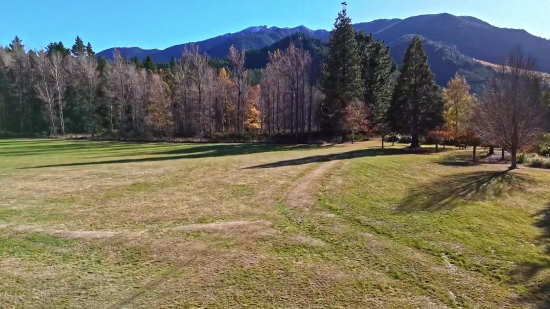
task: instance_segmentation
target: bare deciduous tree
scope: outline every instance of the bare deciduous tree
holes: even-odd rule
[[[186,67],[187,77],[192,83],[193,88],[197,104],[197,111],[199,135],[201,138],[204,134],[204,128],[205,126],[204,121],[205,111],[209,109],[204,105],[210,101],[206,98],[210,96],[214,75],[213,70],[209,65],[207,56],[200,54],[199,47],[193,44],[191,47],[185,50],[183,57]]]
[[[80,81],[80,85],[79,89],[84,92],[86,104],[88,123],[91,137],[94,138],[95,116],[95,103],[100,80],[100,74],[97,69],[98,65],[97,57],[94,55],[83,54],[78,57],[72,58],[74,62],[73,66],[79,77],[77,80]]]
[[[477,134],[484,140],[498,143],[512,154],[511,169],[517,168],[516,154],[518,150],[525,146],[530,145],[543,128],[544,122],[544,109],[539,84],[540,80],[535,71],[535,59],[526,56],[519,47],[509,53],[507,61],[498,68],[486,90],[475,106],[473,121],[474,128]]]
[[[51,62],[49,57],[46,52],[40,51],[36,59],[36,65],[37,79],[35,84],[35,88],[37,92],[39,99],[47,106],[48,114],[50,121],[50,135],[56,135],[57,131],[55,118],[55,96],[56,86],[52,79],[51,72]]]
[[[240,52],[233,46],[231,46],[229,54],[229,59],[230,63],[237,95],[237,130],[240,135],[243,130],[244,115],[243,110],[244,101],[244,97],[249,87],[249,71],[245,67],[245,52],[244,50]]]
[[[50,73],[55,85],[58,107],[59,118],[62,135],[64,136],[66,135],[65,128],[64,115],[64,111],[66,103],[66,99],[65,97],[68,84],[68,73],[70,69],[70,62],[66,60],[64,56],[56,50],[52,50],[49,56],[50,58]]]

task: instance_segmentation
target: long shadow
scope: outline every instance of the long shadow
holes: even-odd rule
[[[410,154],[414,152],[406,149],[398,149],[392,148],[388,149],[374,148],[366,148],[368,149],[357,150],[341,153],[330,154],[305,157],[296,159],[286,160],[265,164],[248,167],[244,169],[261,169],[274,168],[288,166],[295,166],[318,162],[325,162],[337,160],[343,160],[364,157],[382,156],[391,155]]]
[[[442,157],[435,163],[446,166],[459,167],[478,165],[480,161],[472,162],[472,154],[470,153],[454,153]]]
[[[185,159],[242,155],[266,152],[295,150],[298,149],[313,149],[320,146],[306,145],[291,145],[269,144],[210,144],[206,145],[189,147],[189,146],[162,152],[131,154],[127,154],[134,156],[150,156],[141,158],[132,158],[111,160],[84,162],[74,162],[68,163],[25,167],[20,169],[46,168],[53,167],[61,167],[84,166],[106,164],[120,164],[129,163],[152,162],[158,162]]]
[[[533,216],[538,218],[535,224],[536,227],[540,228],[542,232],[537,241],[544,246],[546,256],[536,261],[525,262],[518,265],[514,270],[511,275],[517,279],[526,283],[529,288],[529,297],[525,297],[524,302],[535,302],[536,308],[545,309],[550,309],[550,275],[539,282],[533,279],[541,273],[550,269],[550,202],[544,209]]]
[[[68,151],[83,151],[87,150],[108,151],[106,150],[115,151],[137,149],[135,144],[124,143],[104,142],[53,142],[50,144],[46,141],[41,142],[43,143],[31,145],[26,144],[16,145],[9,147],[4,147],[0,148],[0,156],[15,156],[34,155],[53,154]]]
[[[501,171],[482,171],[456,174],[439,178],[431,182],[421,185],[415,189],[398,205],[397,210],[401,212],[436,211],[451,209],[457,206],[458,203],[464,201],[477,201],[512,193],[519,191],[527,185],[534,184],[534,180],[526,176],[507,170]]]

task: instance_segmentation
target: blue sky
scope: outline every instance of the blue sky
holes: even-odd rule
[[[71,46],[77,34],[86,42],[90,41],[96,51],[112,47],[123,47],[138,46],[144,48],[165,48],[173,45],[205,39],[226,33],[239,31],[250,26],[261,25],[288,27],[303,25],[313,29],[330,29],[341,6],[341,0],[127,0],[0,0],[0,44],[7,45],[17,34],[29,48],[42,48],[52,41],[61,41]],[[477,17],[499,27],[520,28],[538,36],[550,38],[550,6],[547,0],[461,0],[457,1],[435,0],[348,0],[348,12],[354,23],[386,18],[403,18],[415,15],[446,12],[457,15],[468,15]]]

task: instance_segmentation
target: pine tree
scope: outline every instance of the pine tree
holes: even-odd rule
[[[144,61],[143,64],[144,68],[149,71],[154,72],[157,70],[157,67],[155,63],[153,62],[152,58],[148,55]]]
[[[342,11],[339,13],[330,36],[328,57],[324,62],[322,87],[326,96],[322,106],[322,111],[323,121],[322,128],[325,132],[334,133],[339,130],[345,108],[350,102],[361,97],[362,93],[361,76],[361,65],[358,47],[351,21],[346,12],[346,4],[344,1]],[[346,134],[341,132],[344,140]]]
[[[88,43],[86,47],[86,51],[87,55],[91,56],[95,55],[95,51],[94,53],[92,46],[88,41]]]
[[[175,59],[172,55],[170,62],[169,63],[169,68],[172,74],[175,74],[176,70],[176,68],[177,64]]]
[[[143,63],[136,57],[138,56],[134,56],[131,60],[131,64],[132,63],[134,64],[136,68],[143,68]]]
[[[78,36],[77,36],[73,45],[71,49],[71,53],[75,56],[77,57],[84,54],[86,51],[86,47],[84,44],[83,40]]]
[[[51,56],[51,55],[53,51],[57,51],[61,55],[64,57],[69,56],[71,52],[72,51],[67,48],[65,48],[64,44],[61,42],[57,43],[50,43],[46,48],[46,50],[47,54]]]
[[[443,120],[444,103],[438,91],[438,87],[435,82],[435,78],[429,67],[428,58],[425,52],[420,38],[417,35],[412,41],[406,52],[402,67],[394,89],[391,102],[387,113],[387,117],[390,127],[396,132],[406,134],[410,134],[412,138],[411,148],[415,149],[420,147],[419,140],[419,136],[443,124]]]
[[[385,46],[384,41],[374,40],[372,35],[367,35],[362,32],[358,32],[357,39],[361,60],[361,77],[364,91],[362,99],[372,113],[370,121],[373,125],[380,126],[385,125],[385,116],[391,99],[393,88],[394,76],[397,71],[397,67],[390,53],[389,47]]]

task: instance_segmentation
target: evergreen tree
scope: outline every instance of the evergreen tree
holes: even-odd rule
[[[362,32],[358,32],[357,39],[361,61],[361,78],[364,90],[362,98],[371,112],[371,124],[376,125],[380,131],[385,124],[385,117],[391,99],[393,87],[394,77],[397,71],[397,67],[390,53],[389,47],[385,46],[384,41],[374,40],[372,35],[367,35]]]
[[[340,128],[344,111],[347,105],[354,100],[360,98],[362,94],[361,75],[361,65],[358,47],[351,21],[346,12],[346,4],[344,1],[342,11],[339,13],[330,36],[329,47],[329,53],[323,67],[323,76],[322,87],[326,96],[321,109],[323,119],[322,128],[325,132],[334,133]],[[343,138],[347,135],[342,132]]]
[[[153,61],[152,58],[148,55],[144,61],[143,63],[143,67],[147,70],[153,72],[157,70],[157,66],[156,65]]]
[[[11,42],[9,45],[9,50],[13,52],[15,48],[20,48],[24,50],[24,46],[21,39],[17,36],[15,36],[15,37]]]
[[[387,114],[387,118],[391,128],[396,132],[407,134],[411,134],[412,140],[410,147],[415,149],[420,147],[419,140],[419,136],[443,124],[444,103],[438,91],[438,87],[435,82],[435,78],[429,67],[428,58],[425,52],[420,38],[416,35],[413,39],[406,52],[402,67],[393,93],[392,98]]]
[[[92,45],[88,42],[87,46],[86,47],[86,51],[87,55],[93,56],[94,54],[95,56],[95,52],[93,50]]]
[[[69,49],[65,48],[64,44],[61,42],[57,43],[51,43],[46,47],[46,51],[48,55],[51,55],[51,52],[55,50],[56,51],[60,53],[63,57],[68,56],[71,52]]]
[[[137,68],[143,68],[143,63],[136,57],[138,56],[134,56],[131,60],[131,61],[135,66]]]
[[[84,44],[82,39],[78,36],[77,36],[73,45],[71,49],[71,53],[75,56],[77,57],[84,54],[86,51],[86,47]]]
[[[175,74],[176,70],[177,63],[176,62],[175,58],[173,57],[171,57],[171,59],[169,63],[169,68],[172,74]]]

